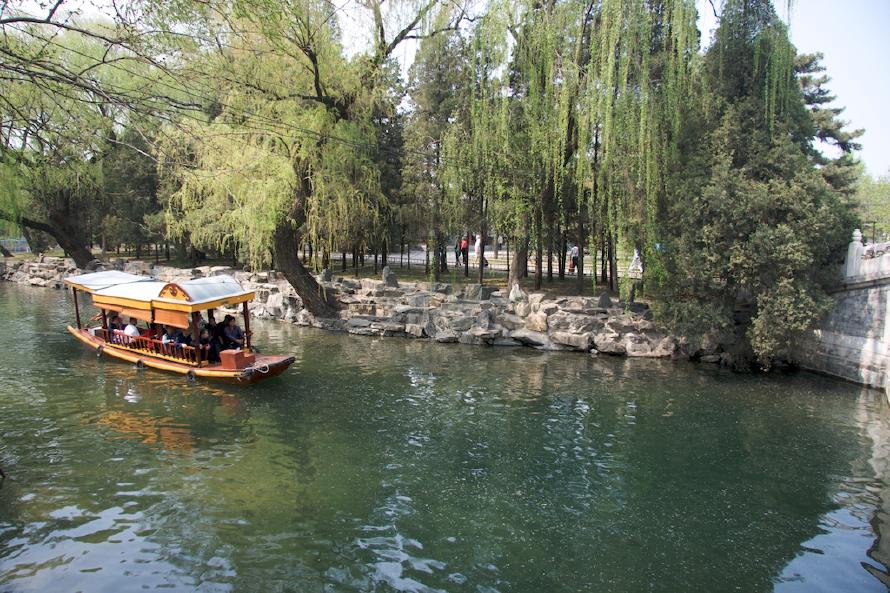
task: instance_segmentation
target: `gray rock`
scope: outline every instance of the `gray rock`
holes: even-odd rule
[[[536,332],[546,332],[548,328],[547,321],[547,315],[541,311],[536,313],[533,313],[526,318],[526,329]]]
[[[464,298],[468,300],[481,301],[489,300],[492,294],[496,291],[495,287],[475,284],[475,285],[466,286],[464,289]]]
[[[571,347],[578,350],[585,351],[589,350],[591,346],[591,333],[572,333],[561,331],[555,331],[550,334],[551,340],[555,343]]]
[[[501,330],[498,328],[492,328],[474,327],[467,331],[465,335],[469,335],[484,340],[492,340],[501,336]]]
[[[527,302],[521,302],[516,304],[515,311],[516,315],[523,318],[528,316],[531,312],[531,305]]]
[[[395,275],[392,271],[389,266],[384,266],[382,272],[382,276],[383,284],[387,287],[394,288],[398,288],[399,284],[397,279]]]
[[[597,307],[603,309],[610,309],[613,305],[612,301],[608,293],[603,292],[600,296],[597,302]]]
[[[462,317],[456,317],[451,319],[449,323],[450,330],[458,331],[466,331],[470,329],[476,322],[476,318],[473,316],[464,316]]]
[[[558,304],[554,302],[543,302],[539,304],[538,311],[543,313],[548,316],[553,314],[557,312],[559,308]]]
[[[434,341],[441,343],[453,343],[458,341],[458,334],[451,330],[446,329],[437,332],[433,337]]]
[[[409,335],[418,338],[423,338],[426,334],[425,325],[409,323],[405,325],[405,332]]]
[[[518,329],[524,326],[523,320],[518,316],[507,313],[503,313],[497,316],[497,321],[508,330],[513,330]]]
[[[493,340],[491,344],[492,346],[501,347],[517,347],[522,346],[522,343],[518,341],[508,337],[501,337]]]
[[[626,353],[626,348],[620,339],[620,335],[612,332],[602,333],[594,335],[594,345],[597,351],[602,353],[618,355],[622,355]]]
[[[358,317],[351,317],[347,322],[347,328],[366,328],[370,326],[372,322],[372,320],[366,318]]]
[[[527,329],[520,329],[510,332],[509,337],[524,344],[528,344],[534,346],[543,346],[549,343],[550,341],[547,334]]]
[[[518,283],[514,283],[512,286],[508,297],[510,302],[522,302],[528,300],[528,296],[521,288]]]
[[[487,329],[495,324],[495,317],[494,312],[490,309],[483,309],[479,314],[477,318],[476,325],[479,328]]]
[[[552,330],[569,332],[574,333],[584,333],[593,331],[603,327],[603,322],[597,317],[587,315],[578,313],[572,313],[565,311],[560,311],[548,317],[547,321],[548,327]]]
[[[703,363],[717,364],[721,362],[721,354],[708,354],[706,355],[700,356],[698,360]]]
[[[328,268],[326,268],[321,272],[320,279],[323,282],[332,282],[333,280],[333,276],[332,271]]]
[[[660,340],[656,345],[652,352],[652,357],[672,357],[677,350],[677,343],[675,337],[669,336]]]

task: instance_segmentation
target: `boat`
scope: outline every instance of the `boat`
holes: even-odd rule
[[[253,383],[281,374],[295,361],[293,356],[259,354],[252,346],[248,304],[254,297],[254,291],[245,291],[233,277],[224,275],[201,278],[176,283],[164,282],[151,277],[118,271],[99,271],[65,278],[64,283],[71,288],[74,302],[76,326],[68,326],[68,332],[100,354],[143,366],[198,378],[218,379],[236,383]],[[214,321],[214,309],[221,307],[235,307],[241,305],[244,323],[244,347],[219,351],[219,361],[211,362],[206,349],[191,345],[166,342],[147,335],[130,336],[109,327],[109,318],[113,315],[145,322],[150,327],[164,325],[182,330],[185,335],[191,337],[191,344],[199,344],[200,327],[206,314],[209,321]],[[90,294],[93,304],[100,312],[82,325],[79,298],[80,293]]]

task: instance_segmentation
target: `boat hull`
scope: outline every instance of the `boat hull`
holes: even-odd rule
[[[257,355],[255,364],[245,369],[226,369],[216,365],[204,367],[196,367],[117,347],[98,338],[87,331],[68,326],[68,332],[101,355],[105,355],[138,365],[197,378],[206,378],[240,384],[252,384],[281,374],[295,361],[294,357],[280,356]]]

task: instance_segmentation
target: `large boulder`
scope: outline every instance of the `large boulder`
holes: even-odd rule
[[[551,340],[555,343],[571,347],[577,350],[586,351],[590,349],[592,333],[573,333],[561,331],[555,331],[550,334]]]
[[[519,342],[536,347],[542,347],[550,343],[549,338],[546,333],[529,330],[524,328],[510,332],[509,337]]]
[[[525,325],[528,330],[535,332],[547,332],[548,326],[548,317],[546,313],[542,312],[537,312],[529,315],[526,319]]]
[[[528,296],[521,288],[518,283],[514,283],[512,286],[508,297],[510,302],[522,302],[528,300]]]
[[[605,354],[622,355],[626,353],[626,349],[621,339],[620,334],[613,332],[605,332],[594,335],[594,345],[597,351]]]
[[[531,314],[531,307],[530,303],[526,302],[518,302],[515,307],[515,312],[518,317],[524,318]]]
[[[547,322],[550,330],[568,332],[577,334],[590,332],[599,329],[603,327],[603,322],[597,317],[564,311],[560,311],[548,317]]]
[[[518,329],[524,326],[524,321],[518,316],[508,313],[501,313],[497,318],[498,323],[509,330],[513,330]]]
[[[458,341],[458,334],[454,331],[449,329],[445,329],[437,332],[433,337],[434,341],[441,343],[452,343]]]
[[[610,309],[613,305],[612,301],[608,293],[603,292],[600,296],[597,303],[597,307],[601,309]]]
[[[468,300],[479,301],[486,301],[490,299],[492,294],[497,290],[495,287],[483,285],[475,284],[464,287],[464,298]]]
[[[452,318],[449,322],[449,329],[460,332],[467,331],[476,324],[477,317],[473,316],[461,316]]]
[[[484,329],[488,329],[495,324],[495,315],[493,310],[489,309],[482,309],[477,317],[476,327]]]
[[[392,288],[398,288],[399,284],[397,279],[395,275],[392,271],[389,266],[384,266],[382,273],[382,279],[384,286]]]

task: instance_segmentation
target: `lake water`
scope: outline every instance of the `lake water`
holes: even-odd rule
[[[267,350],[294,353],[297,362],[285,375],[249,389],[196,381],[97,357],[63,331],[72,316],[70,294],[0,284],[0,464],[9,475],[0,487],[0,592],[122,592],[126,591],[391,592],[883,592],[890,581],[890,414],[883,394],[810,374],[747,376],[695,364],[431,344],[403,339],[355,337],[277,323],[257,323],[256,342]]]

